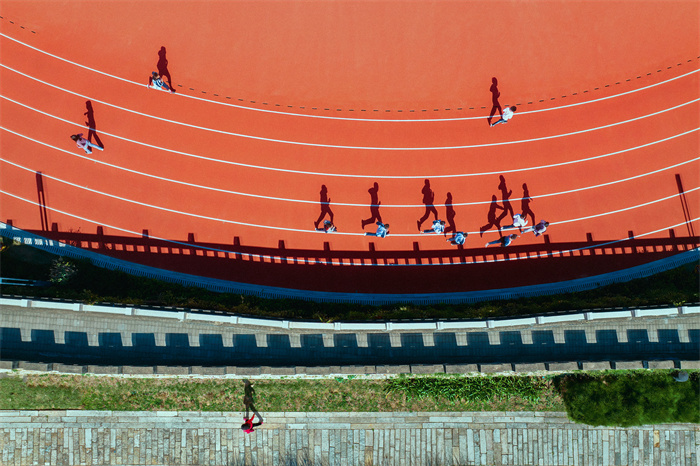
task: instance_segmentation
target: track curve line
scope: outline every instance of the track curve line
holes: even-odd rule
[[[178,92],[174,95],[200,101],[235,108],[265,113],[308,118],[365,122],[432,122],[453,121],[482,120],[489,115],[469,117],[426,119],[380,119],[339,117],[286,112],[252,107],[207,99]],[[653,88],[696,73],[700,72],[700,68],[664,81],[629,91],[605,97],[577,103],[543,109],[518,112],[518,115],[537,113],[574,107],[607,100],[631,94]],[[141,87],[143,84],[77,63],[33,46],[0,32],[0,36],[38,52],[86,70]]]
[[[284,173],[330,177],[374,179],[422,179],[426,178],[444,179],[493,175],[515,173],[552,168],[586,162],[629,152],[648,147],[678,138],[696,132],[700,131],[699,127],[681,133],[637,146],[612,152],[570,161],[523,168],[509,169],[487,172],[467,173],[444,175],[370,175],[315,172],[263,166],[219,159],[157,146],[103,131],[99,131],[101,135],[106,135],[127,142],[162,151],[208,161],[246,168],[273,171]],[[1,98],[33,111],[80,128],[85,129],[84,125],[79,124],[31,107],[4,96],[0,95]],[[50,145],[4,127],[0,126],[0,129],[40,144],[78,156],[72,152]]]
[[[700,97],[675,106],[630,119],[588,129],[548,136],[511,141],[470,145],[453,146],[403,147],[359,146],[336,145],[285,140],[225,131],[163,118],[126,108],[98,99],[65,89],[21,72],[0,63],[1,67],[35,81],[70,94],[120,110],[137,115],[156,120],[181,126],[219,134],[249,139],[282,144],[333,149],[369,150],[380,151],[420,151],[465,149],[502,146],[556,139],[605,129],[626,124],[669,112],[700,101]]]
[[[0,128],[18,136],[38,143],[54,150],[102,165],[145,177],[193,188],[258,199],[304,204],[318,204],[319,200],[310,200],[286,198],[247,193],[177,180],[127,168],[95,159],[41,142],[15,132]],[[552,193],[538,194],[538,198],[556,197],[560,195],[577,193],[603,187],[610,186],[659,173],[691,163],[700,161],[700,156],[692,159],[684,161],[652,171],[613,181]],[[426,205],[422,204],[382,204],[382,207],[391,208],[422,208]],[[485,205],[491,204],[492,200],[452,203],[451,206],[462,206]],[[37,171],[6,159],[0,156],[0,161],[11,165],[23,170],[34,173]],[[371,204],[361,203],[333,202],[333,206],[360,207],[369,207]],[[88,189],[68,181],[43,173],[45,177],[83,189]],[[522,201],[524,198],[508,198],[512,202]],[[504,202],[501,198],[497,202]]]
[[[319,232],[315,230],[301,229],[249,223],[186,212],[146,203],[111,194],[52,177],[53,179],[80,189],[128,203],[166,212],[184,216],[190,218],[194,218],[228,224],[248,227],[281,231],[318,234]],[[676,198],[678,194],[673,195],[636,205],[624,208],[583,217],[555,222],[548,222],[553,226],[559,224],[572,223],[597,218],[628,211]],[[412,233],[414,234],[391,233],[390,237],[421,237],[424,235]],[[353,236],[365,236],[364,233],[341,232],[335,231],[332,235]],[[33,202],[3,190],[0,190],[0,193],[8,195],[27,202]],[[684,193],[689,193],[700,190],[700,186],[690,189],[686,189]],[[468,231],[467,234],[471,235],[481,233],[478,231]],[[489,231],[489,233],[495,233],[498,231]],[[94,223],[92,220],[82,219]],[[82,218],[74,215],[75,218]]]
[[[361,262],[357,263],[353,262],[348,263],[332,260],[314,259],[308,258],[305,263],[324,265],[344,265],[381,267],[386,266],[392,267],[421,266],[445,266],[503,262],[515,260],[527,260],[548,257],[550,253],[546,252],[539,252],[524,256],[517,256],[500,259],[482,260],[472,262],[458,261],[442,263],[425,262],[418,264],[392,264],[377,262],[377,264]],[[244,255],[255,259],[266,260],[277,260],[286,259],[287,256],[262,255],[249,253],[245,253],[209,247],[202,245],[196,245],[199,249],[243,256]],[[44,206],[46,209],[81,220],[140,237],[142,233],[99,222],[66,212],[56,208]],[[562,251],[552,251],[552,254],[562,255],[597,247],[614,245],[633,239],[629,237],[594,245]],[[662,232],[685,225],[686,221],[640,234],[635,235],[635,239]],[[152,239],[188,248],[192,248],[192,244],[150,235]],[[0,194],[5,194],[14,198],[36,206],[41,205],[37,202],[29,200],[0,190]],[[687,221],[691,223],[699,221],[700,216]]]

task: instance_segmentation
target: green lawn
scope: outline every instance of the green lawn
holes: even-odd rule
[[[466,392],[454,394],[436,390],[421,397],[387,380],[358,379],[350,376],[331,379],[302,380],[298,379],[254,380],[257,408],[261,411],[387,412],[392,411],[519,411],[562,411],[564,407],[550,380],[516,377],[456,377],[452,376],[407,378],[400,378],[395,381],[421,380],[428,383],[432,380],[442,383],[466,386],[479,382],[479,387],[491,380],[524,379],[524,385],[533,386],[529,392],[510,390],[502,383],[500,389],[489,392],[480,397],[469,396]],[[243,383],[236,379],[136,378],[46,374],[21,377],[13,376],[0,379],[0,409],[45,409],[140,410],[242,411]]]
[[[573,421],[594,425],[623,426],[681,422],[700,423],[700,371],[689,371],[690,380],[682,383],[674,382],[672,370],[635,370],[630,371],[578,372],[560,375],[534,376],[401,376],[384,380],[347,377],[308,380],[294,379],[266,379],[254,381],[257,410],[262,411],[335,412],[452,411],[566,411]],[[106,376],[46,374],[21,377],[12,375],[0,379],[0,409],[30,410],[67,409],[147,411],[152,410],[215,411],[243,411],[243,382],[239,379],[150,378],[127,378]]]

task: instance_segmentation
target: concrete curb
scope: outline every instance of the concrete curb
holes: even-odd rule
[[[235,325],[244,325],[291,330],[319,330],[337,332],[358,331],[362,332],[393,331],[452,330],[462,329],[518,327],[577,321],[587,321],[607,319],[629,319],[651,317],[670,317],[700,314],[700,305],[696,305],[654,309],[631,309],[591,311],[568,314],[496,320],[437,321],[357,323],[349,322],[337,322],[331,323],[282,320],[225,315],[208,314],[191,310],[160,310],[135,308],[127,305],[120,306],[90,305],[79,303],[60,302],[49,300],[13,298],[0,298],[0,305],[30,308],[38,308],[117,315],[172,319]]]
[[[0,362],[0,377],[4,375],[22,375],[51,373],[72,375],[116,376],[130,378],[212,378],[231,379],[246,378],[269,379],[326,379],[335,378],[386,379],[404,375],[429,375],[440,374],[472,376],[497,375],[542,376],[579,371],[599,371],[615,369],[622,370],[645,370],[671,369],[696,370],[700,369],[700,361],[675,360],[625,361],[577,361],[554,363],[456,364],[367,365],[335,366],[285,366],[279,367],[265,366],[253,367],[231,366],[121,366],[75,365],[56,363],[42,363],[4,360]]]

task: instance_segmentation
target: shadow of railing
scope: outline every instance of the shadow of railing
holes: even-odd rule
[[[280,240],[277,248],[242,245],[236,236],[232,244],[196,242],[192,233],[187,241],[166,240],[150,238],[145,230],[143,237],[134,237],[107,235],[103,234],[100,226],[96,234],[77,232],[63,232],[56,230],[48,232],[25,230],[30,233],[36,234],[80,248],[106,254],[159,254],[226,259],[244,261],[309,265],[314,264],[337,266],[370,265],[420,265],[485,263],[508,260],[625,255],[638,254],[676,253],[696,249],[700,244],[700,236],[676,237],[674,231],[670,229],[668,238],[647,238],[639,239],[631,236],[625,240],[565,242],[551,243],[548,236],[544,234],[544,243],[504,247],[419,250],[419,243],[415,242],[412,250],[376,250],[374,242],[370,242],[368,250],[332,250],[329,242],[324,242],[324,249],[290,249],[285,247],[284,241]]]
[[[672,229],[666,238],[635,238],[631,232],[625,240],[595,241],[588,235],[588,241],[552,243],[546,234],[542,243],[504,247],[421,250],[417,241],[411,250],[376,250],[374,242],[369,242],[367,250],[332,250],[329,241],[320,249],[290,249],[280,240],[277,248],[246,246],[236,236],[231,244],[197,242],[191,233],[186,241],[151,238],[145,229],[141,237],[105,235],[101,227],[94,233],[59,231],[55,223],[49,232],[13,229],[9,224],[0,233],[39,247],[48,241],[55,244],[45,248],[59,254],[68,253],[61,245],[74,246],[73,256],[99,254],[98,265],[156,278],[169,279],[198,286],[191,277],[276,288],[269,297],[304,296],[309,292],[354,294],[341,298],[353,300],[358,294],[414,295],[406,298],[415,302],[427,299],[425,295],[442,293],[454,301],[454,293],[488,293],[504,296],[517,287],[530,287],[518,291],[517,296],[533,296],[555,292],[573,292],[649,275],[681,265],[675,257],[698,249],[699,237],[676,237]],[[123,266],[128,263],[153,268],[149,271],[134,272]],[[190,277],[168,278],[158,271],[186,274]],[[580,284],[577,280],[596,276],[595,283]],[[223,292],[226,284],[218,283],[211,288]],[[122,261],[118,266],[105,263],[113,260]],[[370,301],[375,302],[380,298],[374,295]],[[641,273],[636,266],[647,267]],[[689,259],[683,256],[682,263],[687,263]],[[298,289],[297,295],[288,291]],[[615,277],[601,277],[613,273]]]

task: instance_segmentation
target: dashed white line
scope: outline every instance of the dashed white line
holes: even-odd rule
[[[431,122],[477,120],[483,120],[488,116],[428,119],[381,119],[361,118],[339,117],[296,113],[249,107],[225,102],[221,102],[181,93],[175,95],[195,100],[229,107],[266,113],[308,118],[368,122]],[[695,70],[661,82],[618,94],[582,102],[543,109],[517,112],[519,115],[563,109],[611,99],[653,88],[699,72],[700,70]],[[0,36],[43,54],[78,67],[124,82],[143,87],[143,83],[139,83],[86,66],[45,51],[1,33]]]

